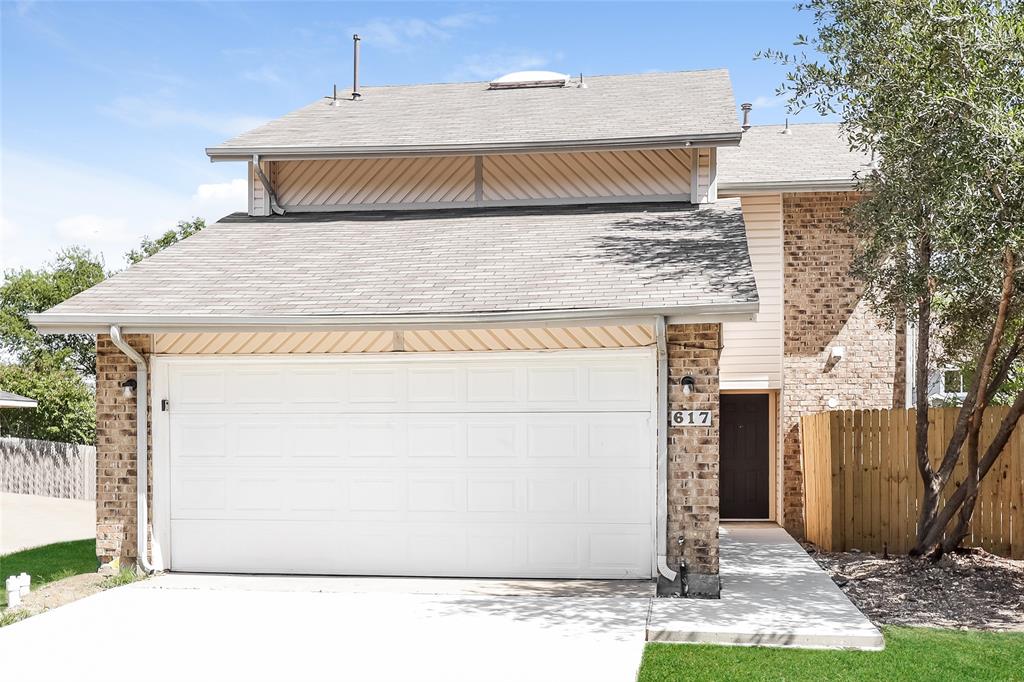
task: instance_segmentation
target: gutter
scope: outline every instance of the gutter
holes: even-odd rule
[[[145,573],[151,573],[155,570],[148,560],[148,502],[147,498],[148,480],[148,369],[144,357],[124,340],[120,329],[116,324],[109,327],[109,334],[115,346],[136,363],[136,451],[137,464],[136,468],[137,508],[137,562]]]
[[[718,188],[719,196],[758,193],[801,192],[828,191],[848,191],[856,189],[857,181],[851,178],[831,179],[782,181],[744,182],[725,182],[719,181]]]
[[[667,493],[668,481],[667,463],[668,417],[668,361],[666,331],[666,318],[658,315],[655,319],[655,331],[657,350],[657,471],[657,488],[656,557],[658,574],[671,583],[675,581],[678,574],[667,565],[667,519],[668,497]]]
[[[708,134],[647,137],[523,142],[420,145],[315,146],[219,146],[206,148],[205,151],[212,161],[230,161],[251,160],[255,154],[267,161],[330,158],[363,158],[497,154],[646,149],[663,148],[739,146],[743,134],[738,130],[734,132]]]
[[[749,302],[649,308],[602,308],[567,310],[510,311],[483,313],[423,314],[243,316],[92,313],[42,313],[29,315],[29,322],[39,331],[45,333],[106,333],[109,325],[117,325],[125,333],[154,333],[200,331],[298,331],[428,329],[502,328],[529,324],[535,326],[562,326],[568,322],[585,322],[611,324],[621,320],[635,323],[655,315],[666,317],[668,323],[747,321],[756,320],[759,302]]]

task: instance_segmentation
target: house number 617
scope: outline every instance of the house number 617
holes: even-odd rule
[[[712,416],[711,411],[671,411],[670,422],[672,426],[710,426],[712,423]]]

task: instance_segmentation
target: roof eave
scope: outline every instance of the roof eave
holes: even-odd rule
[[[763,193],[797,192],[832,191],[851,191],[856,189],[858,182],[853,178],[829,178],[827,179],[817,179],[774,181],[742,182],[731,182],[720,179],[718,185],[719,196],[735,196],[740,194]]]
[[[672,323],[728,322],[756,320],[759,304],[755,302],[715,304],[711,305],[600,309],[570,309],[448,314],[344,315],[267,316],[167,315],[85,314],[42,313],[29,316],[29,321],[40,333],[59,334],[81,333],[92,334],[107,333],[112,325],[118,326],[125,333],[246,332],[267,331],[319,331],[423,329],[446,329],[519,327],[524,325],[546,327],[583,323],[608,324],[664,316]]]
[[[739,146],[743,134],[737,130],[720,133],[655,137],[614,138],[587,140],[565,140],[533,142],[439,145],[423,145],[347,146],[214,146],[205,150],[211,161],[234,161],[251,160],[255,154],[268,161],[332,158],[362,158],[504,154],[551,152],[609,151],[662,148]]]
[[[0,408],[10,408],[14,409],[29,408],[36,408],[38,404],[37,401],[29,399],[23,400],[18,400],[0,399]]]

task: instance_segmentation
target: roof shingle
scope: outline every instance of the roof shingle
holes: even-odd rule
[[[361,100],[339,99],[336,107],[330,98],[324,98],[207,150],[213,158],[261,149],[261,154],[292,149],[345,149],[354,151],[372,149],[457,149],[656,138],[732,136],[739,140],[739,128],[728,71],[721,69],[702,71],[585,77],[587,88],[568,87],[489,90],[487,83],[456,83],[373,87],[363,88]]]
[[[783,133],[787,126],[777,125],[754,126],[745,132],[738,147],[723,147],[718,150],[719,191],[732,192],[753,187],[784,186],[788,184],[841,183],[852,186],[855,172],[864,172],[870,169],[870,157],[858,151],[851,151],[839,125],[834,123],[813,123],[788,126],[790,133]]]
[[[651,204],[296,215],[261,219],[235,214],[52,308],[33,321],[53,321],[61,316],[104,315],[113,323],[120,316],[196,316],[201,317],[446,315],[569,310],[646,309],[748,305],[756,309],[757,295],[738,201],[723,201],[699,209],[686,204]]]

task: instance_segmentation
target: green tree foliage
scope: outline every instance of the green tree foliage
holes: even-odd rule
[[[41,356],[47,356],[48,360],[56,359],[72,369],[86,376],[95,376],[95,344],[92,336],[80,334],[64,335],[40,335],[29,324],[27,315],[42,312],[102,281],[106,276],[101,258],[82,247],[70,247],[59,252],[54,261],[37,270],[25,269],[6,271],[0,291],[0,347],[27,367],[34,366]]]
[[[0,409],[0,431],[3,435],[71,443],[90,444],[95,443],[95,404],[93,392],[80,375],[52,356],[40,355],[27,364],[0,364],[0,389],[35,399],[39,405],[35,408]]]
[[[126,258],[129,264],[135,264],[169,246],[181,241],[205,228],[207,223],[201,218],[196,217],[191,221],[179,221],[176,228],[168,230],[154,241],[147,236],[144,237],[139,249],[133,249],[126,254]]]
[[[918,390],[917,461],[925,487],[916,552],[938,555],[957,546],[967,533],[980,479],[987,473],[1024,412],[1024,391],[1017,382],[1024,372],[1024,20],[1024,4],[1016,0],[813,0],[797,7],[813,14],[817,36],[797,38],[798,54],[770,51],[761,54],[792,67],[782,88],[794,110],[812,107],[823,113],[839,112],[853,147],[874,154],[877,168],[859,178],[864,197],[852,213],[852,225],[862,239],[856,270],[876,311],[895,323],[908,318],[918,334],[916,375]],[[928,369],[938,364],[971,368],[972,379],[955,428],[938,468],[929,463],[926,392]],[[1011,407],[991,446],[980,452],[979,435],[985,408],[1001,396]],[[967,458],[967,479],[948,490],[948,501],[940,506],[940,498],[963,451]]]

